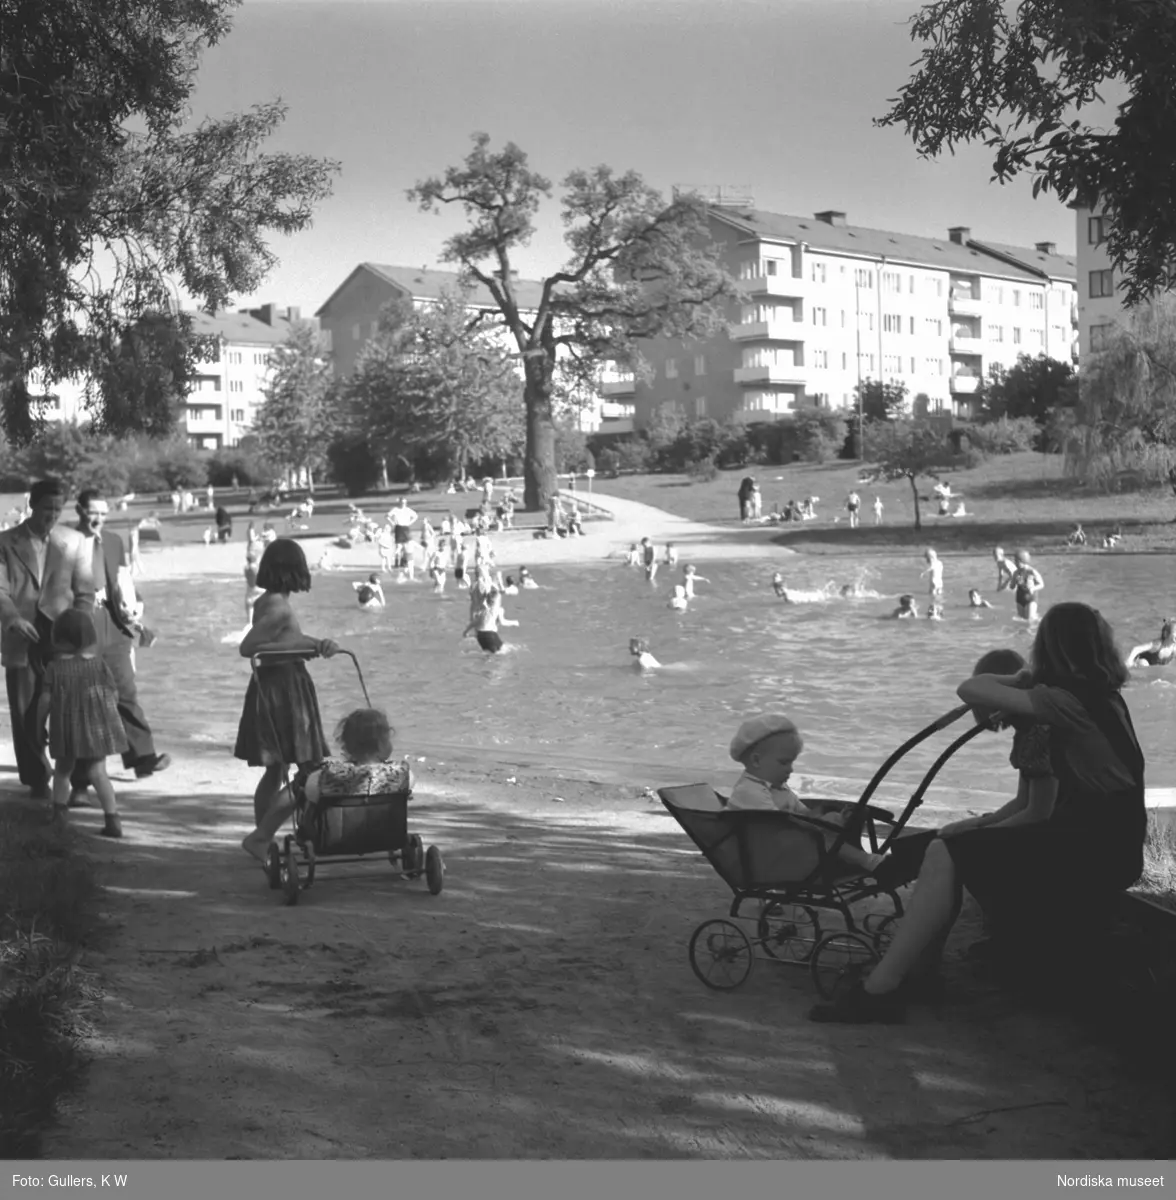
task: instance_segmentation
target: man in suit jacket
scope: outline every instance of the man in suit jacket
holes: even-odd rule
[[[34,484],[29,494],[30,515],[16,527],[0,532],[0,665],[4,666],[19,778],[39,798],[48,798],[52,770],[47,757],[48,696],[44,687],[45,668],[49,657],[52,620],[71,607],[93,610],[94,596],[92,565],[87,543],[77,531],[57,526],[65,501],[65,487],[56,479],[43,479]]]
[[[118,709],[128,741],[128,750],[123,753],[124,766],[135,771],[137,778],[145,778],[170,766],[170,756],[156,753],[152,731],[138,700],[132,652],[137,638],[142,631],[136,620],[125,592],[125,581],[129,566],[123,542],[118,535],[105,526],[110,507],[98,489],[85,489],[79,495],[76,507],[79,519],[78,527],[91,557],[96,596],[94,619],[103,658],[110,669],[118,688]],[[88,785],[88,768],[79,765],[71,782],[75,793],[84,792]]]

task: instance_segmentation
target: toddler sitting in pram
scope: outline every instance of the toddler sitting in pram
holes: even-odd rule
[[[407,759],[391,762],[394,732],[383,711],[362,707],[349,713],[338,725],[334,735],[343,756],[328,758],[319,764],[300,767],[291,784],[291,791],[298,810],[298,824],[301,829],[312,829],[321,802],[334,796],[374,795],[412,791],[413,777]]]
[[[834,824],[843,824],[843,813],[823,807],[811,807],[787,786],[795,760],[803,748],[803,741],[795,724],[785,715],[766,715],[747,720],[739,728],[730,746],[731,757],[744,766],[744,771],[734,787],[726,808],[738,810],[772,809],[816,817]],[[846,842],[838,852],[838,860],[872,874],[886,859],[885,855],[871,854],[852,842]],[[836,835],[825,833],[826,846],[832,845]]]

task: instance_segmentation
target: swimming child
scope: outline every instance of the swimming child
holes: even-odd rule
[[[521,588],[530,589],[535,589],[539,587],[526,567],[522,566],[520,569],[518,583]]]
[[[491,653],[497,653],[504,647],[498,630],[499,626],[518,626],[520,622],[506,618],[502,604],[502,592],[487,573],[481,573],[471,588],[470,620],[462,636],[466,637],[473,631],[480,647]]]
[[[656,559],[656,550],[648,536],[641,539],[641,560],[644,567],[646,579],[652,583],[655,578],[658,567]]]
[[[1012,586],[1014,571],[1013,566],[1006,557],[1003,549],[998,546],[993,548],[992,554],[997,567],[997,579],[996,588],[998,592]]]
[[[927,566],[919,577],[929,576],[929,595],[934,598],[943,596],[943,564],[934,549],[926,548],[924,555]]]
[[[730,756],[745,768],[727,801],[727,808],[737,810],[776,810],[800,815],[817,816],[836,825],[841,823],[842,815],[810,806],[787,786],[794,764],[804,744],[796,725],[786,716],[773,714],[753,718],[742,723],[730,745]],[[838,852],[838,859],[871,873],[885,860],[885,856],[867,853],[859,846],[847,841]],[[826,847],[833,843],[837,835],[825,833]]]
[[[772,584],[775,594],[779,597],[786,597],[786,587],[784,578],[781,572],[778,571],[773,574],[772,580]]]
[[[969,606],[973,608],[993,608],[992,604],[981,596],[978,590],[973,588],[968,591]]]
[[[1020,550],[1016,552],[1012,584],[1018,617],[1031,621],[1037,620],[1037,594],[1044,586],[1043,578],[1031,564],[1029,551]]]
[[[673,610],[683,612],[688,610],[688,597],[686,588],[683,584],[674,585],[673,594],[667,606]]]
[[[671,567],[676,566],[678,562],[678,552],[674,543],[670,542],[666,544],[664,556],[664,562],[666,566]]]
[[[698,582],[710,584],[710,580],[696,574],[696,568],[693,564],[689,564],[684,567],[683,584],[687,599],[695,599],[694,584]]]
[[[943,619],[943,605],[936,603],[931,603],[928,610],[927,615],[927,620],[934,620],[938,621]]]
[[[373,573],[364,581],[353,582],[353,587],[356,591],[359,604],[362,609],[369,610],[385,607],[385,597],[377,574]]]
[[[75,767],[84,767],[104,812],[103,836],[120,839],[122,831],[114,790],[104,765],[108,755],[128,751],[128,742],[118,710],[118,689],[114,676],[100,654],[97,631],[90,614],[71,607],[53,621],[51,649],[53,656],[46,667],[45,683],[49,699],[49,752],[54,761],[52,788],[53,811],[56,819],[66,818],[73,794],[70,779]]]
[[[1127,667],[1150,666],[1162,666],[1176,660],[1176,625],[1170,617],[1162,623],[1159,638],[1155,641],[1134,647],[1126,657]]]
[[[631,638],[629,644],[630,654],[636,658],[635,666],[640,669],[653,669],[662,666],[650,652],[647,641],[641,638]]]
[[[508,574],[505,578],[502,588],[504,595],[519,595],[519,588],[513,576]]]
[[[919,615],[915,601],[913,594],[904,594],[899,597],[899,606],[890,615],[892,619],[900,619],[915,618]]]

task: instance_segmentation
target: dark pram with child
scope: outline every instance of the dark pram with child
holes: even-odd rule
[[[904,743],[883,764],[857,801],[805,799],[813,815],[758,809],[731,809],[708,783],[659,788],[659,798],[734,894],[727,918],[705,920],[694,930],[688,946],[692,969],[705,986],[728,991],[744,984],[757,957],[808,967],[821,997],[831,1000],[845,982],[856,979],[880,959],[904,912],[898,889],[916,878],[924,849],[936,831],[907,825],[940,769],[961,746],[984,730],[975,724],[957,738],[936,758],[899,816],[869,802],[892,767],[917,746],[967,713],[968,706],[959,706]],[[873,873],[845,862],[839,852],[860,839],[887,859]]]
[[[295,803],[294,832],[269,847],[265,872],[271,889],[282,891],[286,904],[297,904],[301,891],[313,885],[318,864],[326,859],[333,864],[367,861],[373,855],[385,856],[392,866],[411,879],[425,877],[429,891],[436,896],[443,889],[444,865],[438,846],[425,847],[420,835],[408,831],[408,803],[412,798],[411,775],[406,762],[379,763],[367,767],[336,760],[305,766],[285,782]],[[358,661],[350,651],[340,650],[354,665],[365,702],[372,708]],[[290,658],[289,653],[261,653],[250,659],[253,670],[276,657]],[[257,688],[263,721],[267,717],[264,688]],[[315,779],[316,803],[310,803],[307,784]]]

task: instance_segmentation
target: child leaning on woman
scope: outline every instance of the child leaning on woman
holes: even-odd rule
[[[786,812],[817,817],[835,824],[842,824],[842,814],[809,805],[787,786],[795,760],[803,748],[803,741],[795,724],[785,716],[776,714],[756,717],[745,721],[739,728],[730,746],[730,756],[745,767],[726,804],[730,810],[775,809]],[[839,850],[838,859],[865,872],[872,872],[884,862],[887,856],[865,852],[860,846],[847,842]],[[826,845],[830,847],[836,835],[827,834]]]

